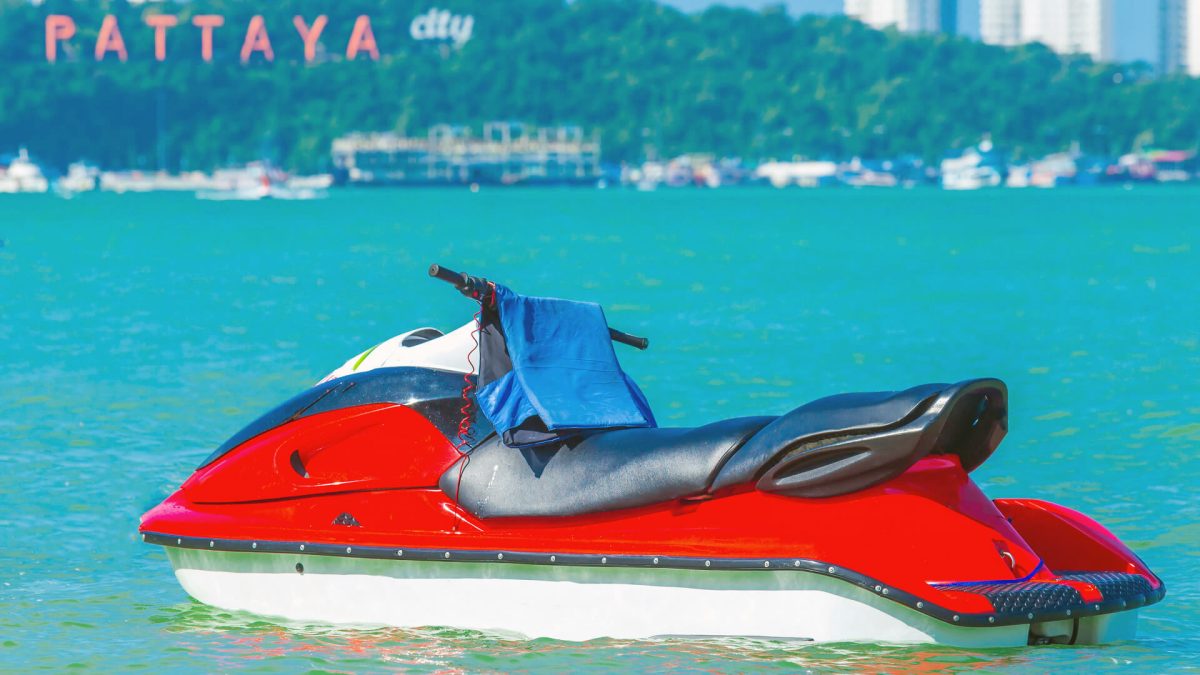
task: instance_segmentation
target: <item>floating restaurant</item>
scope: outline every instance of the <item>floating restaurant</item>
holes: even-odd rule
[[[586,134],[577,126],[536,127],[514,122],[489,122],[483,126],[482,136],[475,136],[469,127],[442,124],[430,128],[426,135],[413,137],[395,133],[356,133],[335,139],[332,146],[335,175],[340,183],[359,185],[461,185],[484,184],[519,185],[594,185],[601,179],[599,138],[596,134]]]

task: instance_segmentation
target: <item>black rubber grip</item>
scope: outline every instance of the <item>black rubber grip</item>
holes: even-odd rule
[[[649,344],[648,338],[635,336],[609,327],[610,338],[614,341],[634,347],[640,350],[644,350],[648,348]]]
[[[466,285],[466,275],[454,271],[437,264],[432,264],[429,269],[430,276],[452,284],[457,288],[461,288]]]

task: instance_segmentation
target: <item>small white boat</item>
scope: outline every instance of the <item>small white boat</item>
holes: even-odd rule
[[[11,160],[7,167],[0,165],[0,193],[44,193],[48,191],[49,184],[40,167],[31,160],[26,149],[22,147],[15,158]]]

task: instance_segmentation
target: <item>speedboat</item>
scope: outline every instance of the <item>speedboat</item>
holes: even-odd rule
[[[1093,644],[1134,638],[1138,609],[1163,599],[1166,586],[1107,528],[1075,510],[1037,499],[989,499],[971,479],[1007,433],[1007,386],[996,378],[920,385],[905,390],[831,395],[784,413],[723,420],[693,428],[659,428],[634,383],[618,369],[612,340],[644,349],[648,341],[610,328],[599,347],[581,325],[604,315],[587,303],[535,304],[489,281],[434,266],[430,272],[480,303],[475,319],[448,334],[426,327],[403,333],[349,360],[322,381],[261,416],[216,449],[172,495],[141,517],[143,541],[162,546],[183,589],[201,603],[298,622],[400,627],[445,626],[519,637],[563,639],[741,636],[834,642],[931,643],[977,647],[1056,643]]]

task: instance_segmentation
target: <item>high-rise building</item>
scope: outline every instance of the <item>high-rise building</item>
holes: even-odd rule
[[[1057,52],[1065,54],[1088,54],[1098,61],[1110,60],[1113,56],[1113,42],[1114,24],[1113,0],[980,0],[980,35],[982,40],[989,43],[1008,46],[1031,42],[1042,42]]]
[[[1157,65],[1160,73],[1169,74],[1184,70],[1187,64],[1187,42],[1186,38],[1187,0],[1159,0],[1158,13],[1158,52]]]
[[[1186,71],[1191,75],[1200,77],[1200,0],[1187,0],[1185,40],[1186,44]]]
[[[1021,30],[1022,26],[1021,16],[1022,0],[979,0],[980,39],[987,43],[1005,46],[1012,46],[1023,43]]]
[[[1005,47],[1011,47],[1024,41],[1021,37],[1021,0],[979,0],[979,40],[993,44],[1000,44]]]
[[[942,0],[845,0],[844,9],[846,14],[877,28],[895,27],[902,32],[936,32],[942,29]]]
[[[1042,42],[1057,52],[1065,54],[1088,54],[1098,61],[1112,60],[1113,54],[1113,0],[1021,0],[1021,34],[1023,42]]]
[[[1158,9],[1159,43],[1158,68],[1162,74],[1186,73],[1200,76],[1200,0],[1160,0]]]

